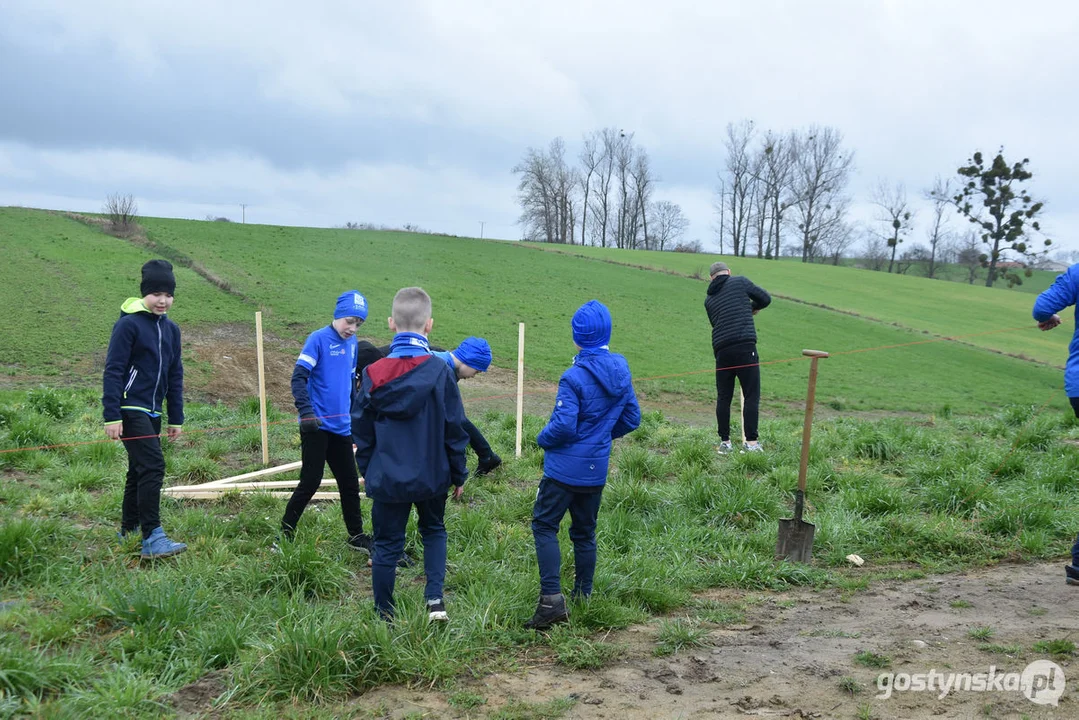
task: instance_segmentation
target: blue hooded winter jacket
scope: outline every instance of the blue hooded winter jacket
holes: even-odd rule
[[[604,485],[607,477],[612,440],[636,429],[640,423],[640,408],[634,392],[630,370],[626,358],[601,347],[580,350],[572,366],[563,373],[550,420],[537,437],[537,443],[545,450],[544,475],[568,485],[592,487]]]
[[[362,385],[352,409],[352,429],[359,471],[365,482],[365,495],[377,501],[394,503],[421,502],[447,493],[451,485],[462,486],[467,478],[465,452],[469,439],[463,428],[464,410],[454,377],[444,361],[429,354],[422,354],[411,357],[389,357],[374,362],[363,371]]]
[[[1038,296],[1033,307],[1033,318],[1041,323],[1069,306],[1076,305],[1079,298],[1079,264],[1075,264],[1056,278],[1055,283]],[[1069,346],[1069,354],[1065,369],[1065,392],[1068,397],[1079,397],[1079,307],[1076,307],[1076,330]]]

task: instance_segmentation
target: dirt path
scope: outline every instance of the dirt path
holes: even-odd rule
[[[1018,691],[979,692],[956,690],[941,698],[937,692],[894,692],[889,699],[876,698],[878,669],[857,663],[856,653],[871,652],[890,659],[889,673],[990,673],[1020,673],[1031,661],[1051,658],[1031,648],[1037,642],[1077,637],[1079,588],[1064,585],[1061,564],[1010,565],[906,582],[882,582],[865,591],[844,598],[835,591],[798,590],[786,593],[756,593],[725,590],[711,591],[704,596],[727,603],[748,603],[744,622],[712,630],[704,645],[666,657],[654,657],[656,623],[635,627],[602,638],[625,648],[622,656],[598,672],[570,672],[548,660],[533,661],[524,671],[500,673],[474,681],[465,681],[457,688],[484,697],[486,703],[468,711],[450,706],[446,694],[391,687],[374,691],[356,700],[357,709],[390,708],[389,717],[485,718],[512,700],[541,703],[573,695],[576,702],[563,718],[861,718],[1079,718],[1079,667],[1064,659],[1055,659],[1069,681],[1058,706],[1034,704]],[[972,639],[969,631],[977,626],[993,629],[989,641]],[[978,648],[986,642],[1002,647],[1017,646],[1013,655]],[[853,694],[839,684],[852,677],[858,691]]]

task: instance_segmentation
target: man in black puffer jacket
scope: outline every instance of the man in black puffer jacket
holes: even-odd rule
[[[716,413],[721,455],[732,451],[730,439],[730,407],[733,396],[735,378],[740,383],[745,399],[742,422],[745,435],[744,452],[762,451],[758,441],[758,417],[760,394],[759,357],[756,350],[757,339],[753,315],[770,304],[771,298],[767,292],[752,283],[748,278],[732,276],[729,268],[724,262],[715,262],[710,269],[710,283],[705,301],[705,306],[712,328],[712,342],[716,363],[717,406]]]

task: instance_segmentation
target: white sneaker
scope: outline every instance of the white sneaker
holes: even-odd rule
[[[743,444],[743,452],[763,452],[763,447],[759,443],[755,443],[751,446],[748,442]]]
[[[429,621],[434,621],[443,622],[448,621],[448,616],[442,598],[432,599],[427,601],[428,617]]]
[[[725,455],[733,452],[733,444],[729,441],[721,441],[717,449],[717,453],[721,455]]]

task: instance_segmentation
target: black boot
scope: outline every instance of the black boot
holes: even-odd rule
[[[482,476],[487,474],[494,470],[502,464],[501,458],[496,454],[492,452],[489,456],[479,459],[475,473],[476,476]]]
[[[531,619],[524,624],[525,629],[544,630],[555,624],[567,622],[569,615],[563,594],[559,593],[551,595],[541,595],[535,613]]]

